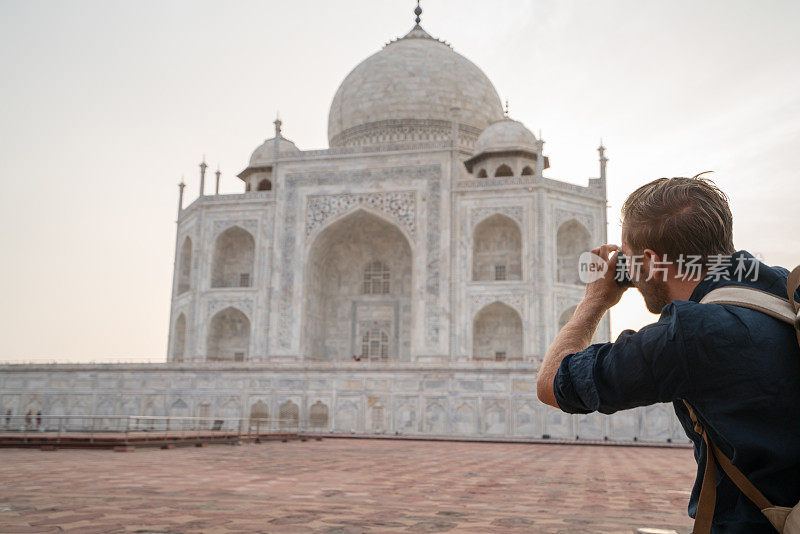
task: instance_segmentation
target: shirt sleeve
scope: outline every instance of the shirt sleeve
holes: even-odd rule
[[[564,356],[554,381],[554,393],[559,406],[564,412],[582,414],[598,411],[605,414],[655,403],[675,401],[687,395],[689,388],[687,366],[687,356],[678,322],[678,314],[674,302],[665,307],[658,322],[648,325],[637,332],[630,330],[623,331],[615,342],[594,344],[580,352]]]

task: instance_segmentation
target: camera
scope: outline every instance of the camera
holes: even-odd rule
[[[622,287],[634,287],[628,268],[628,259],[623,253],[618,253],[614,276],[615,281]]]

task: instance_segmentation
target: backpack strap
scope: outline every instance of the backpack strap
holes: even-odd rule
[[[710,439],[707,432],[698,419],[693,409],[685,399],[684,401],[696,432],[700,434],[706,445],[707,452],[706,457],[706,464],[701,487],[695,519],[693,534],[709,534],[713,519],[716,501],[716,463],[719,463],[723,470],[745,496],[749,498],[761,510],[773,507],[769,501]]]
[[[800,265],[797,265],[789,275],[787,281],[787,294],[789,302],[795,315],[794,325],[799,343],[800,345],[800,303],[795,299],[795,295],[800,285]]]
[[[764,313],[789,324],[795,324],[795,315],[793,307],[787,299],[783,299],[772,294],[758,289],[740,286],[725,286],[711,291],[701,299],[699,303],[728,304],[748,308]]]
[[[800,344],[800,303],[795,298],[795,294],[800,286],[800,265],[793,269],[787,279],[787,299],[780,298],[770,293],[754,288],[739,286],[726,286],[712,290],[701,299],[701,303],[725,304],[738,306],[759,311],[789,324],[794,327],[799,346]]]

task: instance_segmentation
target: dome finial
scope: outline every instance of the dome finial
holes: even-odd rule
[[[504,115],[507,119],[509,116],[509,101],[507,98],[505,101],[505,106]]]
[[[417,0],[417,5],[415,9],[414,10],[414,14],[416,15],[415,22],[418,27],[421,21],[420,15],[422,14],[422,10],[420,6],[420,0]]]

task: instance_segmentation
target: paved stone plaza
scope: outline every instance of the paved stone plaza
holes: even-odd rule
[[[51,452],[7,448],[0,453],[0,532],[8,532],[260,532],[459,532],[631,533],[635,527],[652,526],[688,532],[691,525],[685,510],[695,467],[690,448],[432,442],[385,440],[328,439],[316,441],[163,450],[142,449],[129,453],[92,450],[66,450]]]

